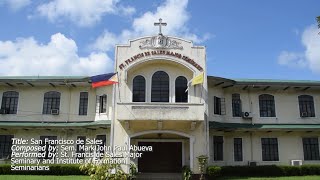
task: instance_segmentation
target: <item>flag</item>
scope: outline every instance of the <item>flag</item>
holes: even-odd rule
[[[198,84],[202,84],[204,81],[204,72],[201,72],[200,74],[196,76],[191,80],[191,84],[192,86]]]
[[[201,72],[201,73],[192,79],[187,83],[187,90],[186,88],[185,92],[189,91],[189,87],[197,84],[202,84],[204,80],[204,72]]]
[[[92,83],[92,87],[94,88],[102,86],[106,86],[118,83],[118,80],[117,73],[109,73],[107,74],[103,74],[90,77]]]

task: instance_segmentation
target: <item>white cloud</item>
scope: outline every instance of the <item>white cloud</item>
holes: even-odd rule
[[[278,58],[278,63],[281,65],[291,66],[298,67],[307,67],[313,71],[313,72],[320,73],[320,41],[319,30],[316,25],[312,25],[308,27],[307,27],[302,34],[302,38],[301,39],[302,43],[305,48],[305,52],[291,52],[285,51],[281,52]]]
[[[91,48],[106,51],[110,50],[117,43],[126,43],[128,39],[133,39],[141,36],[158,34],[159,31],[157,27],[153,26],[154,22],[158,22],[159,18],[162,18],[168,25],[162,28],[163,34],[176,36],[191,40],[196,43],[200,43],[205,41],[212,37],[209,33],[205,34],[201,37],[195,34],[190,32],[190,30],[187,26],[187,23],[190,18],[190,16],[187,10],[188,0],[167,0],[162,4],[154,11],[148,11],[133,20],[131,29],[126,29],[122,31],[119,35],[114,34],[106,30],[105,32],[101,34],[91,46]]]
[[[309,65],[309,68],[313,71],[319,73],[320,73],[320,41],[319,30],[316,25],[314,25],[309,27],[304,31],[304,32],[302,36],[302,42],[306,49],[304,53],[305,53],[305,57]]]
[[[119,0],[83,0],[79,1],[61,0],[53,0],[48,3],[39,5],[37,8],[37,12],[42,16],[46,17],[52,22],[58,21],[62,18],[65,18],[80,26],[90,26],[100,21],[103,16],[107,14],[118,14],[116,13],[122,14],[129,15],[135,12],[134,8],[130,6],[126,7],[118,5]]]
[[[2,68],[0,75],[93,75],[112,71],[113,67],[113,61],[104,53],[92,53],[87,57],[79,57],[77,53],[77,44],[71,39],[66,38],[63,34],[58,33],[51,36],[51,41],[47,44],[39,44],[33,37],[27,38],[21,38],[14,41],[0,41],[0,67]]]
[[[31,0],[5,0],[1,2],[0,1],[0,5],[4,4],[8,5],[10,9],[16,11],[31,4]]]
[[[292,67],[306,67],[307,65],[306,60],[305,62],[305,57],[303,53],[290,52],[286,51],[282,51],[279,56],[278,58],[278,62],[280,65],[284,65]]]

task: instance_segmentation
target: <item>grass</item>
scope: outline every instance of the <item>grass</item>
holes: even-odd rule
[[[291,176],[289,177],[229,177],[219,178],[219,180],[319,180],[320,178],[320,176]]]
[[[0,175],[0,179],[7,180],[89,180],[89,176],[49,176],[31,175]],[[229,177],[219,178],[219,180],[319,180],[320,178],[320,176],[293,176],[289,177],[243,177]]]
[[[7,180],[89,180],[89,176],[50,176],[32,175],[0,175],[0,179]]]

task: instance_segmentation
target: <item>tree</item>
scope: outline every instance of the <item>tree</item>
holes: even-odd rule
[[[320,28],[320,16],[319,16],[316,18],[318,23],[318,28]]]

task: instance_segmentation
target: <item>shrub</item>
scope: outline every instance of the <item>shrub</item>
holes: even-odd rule
[[[320,175],[320,166],[319,164],[317,165],[303,165],[300,167],[301,171],[301,174],[304,175]]]
[[[281,168],[282,172],[284,175],[285,176],[300,176],[301,174],[301,168],[298,166],[278,166]]]
[[[207,169],[207,174],[211,177],[216,177],[216,174],[220,174],[222,176],[229,176],[250,177],[248,176],[257,177],[267,177],[288,176],[295,176],[316,175],[320,175],[320,165],[313,165],[291,166],[281,166],[271,165],[268,165],[264,166],[225,166],[221,167],[213,166],[209,166]]]
[[[183,166],[182,169],[182,174],[183,180],[190,180],[192,176],[192,172],[189,166]]]
[[[210,177],[219,177],[221,174],[221,170],[222,168],[218,166],[209,166],[207,169],[207,173],[209,176]]]
[[[92,162],[84,164],[80,166],[80,170],[84,172],[89,175],[91,180],[102,180],[106,179],[111,180],[126,180],[128,177],[126,173],[121,169],[120,164],[112,164],[107,162],[110,162],[105,159],[107,158],[105,158],[99,163],[92,163]]]
[[[1,165],[0,166],[0,174],[5,175],[5,174],[8,175],[85,175],[84,173],[79,170],[80,165],[66,164],[57,164],[49,165],[49,168],[51,168],[47,171],[11,171],[11,165],[9,164],[3,164]]]

